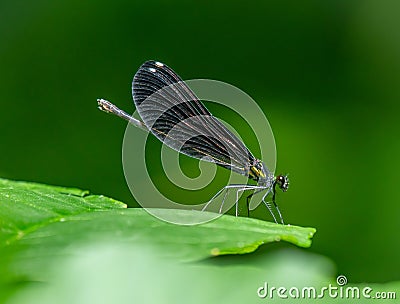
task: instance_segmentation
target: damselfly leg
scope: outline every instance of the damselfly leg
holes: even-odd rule
[[[264,204],[273,218],[275,223],[278,223],[278,221],[273,210],[275,208],[279,216],[281,223],[284,224],[283,218],[279,208],[275,201],[275,192],[273,188],[267,188],[262,186],[242,185],[228,185],[219,190],[204,206],[201,211],[205,211],[210,205],[216,199],[225,191],[219,210],[219,213],[222,213],[225,202],[227,198],[228,194],[231,189],[236,189],[235,211],[235,215],[238,216],[239,212],[238,205],[239,205],[240,193],[247,190],[254,190],[254,192],[247,196],[246,199],[247,213],[249,217],[250,205],[250,200],[252,196],[261,192],[267,190],[265,194],[263,195],[261,200]],[[273,208],[270,202],[266,200],[267,196],[272,192],[273,196],[272,197]]]
[[[256,190],[252,193],[246,197],[247,214],[249,218],[250,216],[250,200],[252,197],[254,195],[263,191],[264,190],[266,189],[264,188],[262,189],[258,189]]]
[[[206,203],[202,209],[202,211],[205,211],[213,201],[219,197],[224,191],[226,191],[224,195],[219,209],[219,213],[222,213],[222,210],[226,200],[228,193],[231,189],[236,189],[235,212],[236,216],[238,216],[238,204],[240,196],[239,197],[240,192],[242,192],[248,190],[254,190],[258,192],[267,189],[265,188],[266,187],[241,184],[233,184],[225,186],[221,189]]]
[[[270,203],[270,202],[264,200],[264,197],[262,200],[268,210],[273,218],[276,224],[277,223],[278,223],[272,209],[272,207]]]
[[[266,198],[273,190],[271,188],[263,195],[262,199],[262,203],[263,202],[273,218],[276,224],[278,222],[272,208],[271,204],[265,200]],[[249,203],[250,205],[250,199],[251,199],[253,195],[257,194],[264,190],[265,190],[265,188],[263,189],[258,189],[256,190],[251,194],[246,197],[246,202],[248,214],[248,216],[250,216],[249,211],[250,213],[250,208]],[[283,224],[283,220],[279,209],[276,203],[274,201],[274,206],[276,207],[277,211],[280,216],[282,224]],[[273,196],[273,200],[274,198],[276,196]]]
[[[236,188],[242,188],[246,186],[247,185],[238,185],[230,184],[232,185],[228,185],[220,189],[205,205],[202,209],[202,211],[205,211],[210,204],[217,198],[226,190],[227,192],[231,189]],[[227,194],[228,193],[225,193],[220,209],[220,213],[221,213],[223,205],[225,201]]]
[[[225,201],[230,189],[227,189],[224,195],[219,211],[220,215],[222,212],[222,211]]]
[[[275,189],[270,189],[272,190],[267,191],[262,198],[262,200],[267,208],[274,219],[274,220],[277,224],[278,222],[273,212],[273,207],[272,209],[271,203],[265,200],[269,193],[272,192],[273,194],[272,198],[272,202],[280,218],[282,226],[283,224],[284,226],[284,221],[282,215],[278,206],[275,201]]]

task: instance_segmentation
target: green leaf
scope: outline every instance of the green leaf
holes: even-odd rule
[[[133,243],[154,243],[162,248],[162,253],[167,256],[172,256],[183,261],[199,260],[211,256],[230,254],[242,254],[252,252],[263,244],[284,240],[302,247],[309,247],[315,229],[281,225],[248,218],[238,218],[229,215],[225,215],[218,219],[201,225],[193,226],[184,226],[166,223],[150,215],[144,209],[133,208],[122,210],[110,210],[106,212],[86,213],[76,215],[64,216],[63,222],[54,222],[35,231],[21,239],[20,243],[30,248],[35,248],[35,244],[39,243],[50,255],[69,244],[79,242],[85,243],[90,240],[104,238]],[[181,217],[189,216],[200,211],[170,210],[157,210],[166,213],[175,212]],[[39,249],[34,249],[33,255]]]
[[[126,208],[125,204],[103,196],[93,195],[88,195],[88,191],[71,188],[45,185],[34,183],[20,182],[0,179],[0,247],[11,243],[40,228],[48,225],[52,223],[62,221],[65,217],[86,212],[90,212],[118,208]]]
[[[37,183],[32,182],[14,181],[0,178],[0,187],[2,188],[19,189],[31,190],[46,191],[54,191],[60,193],[68,194],[82,197],[90,193],[88,190],[83,190],[75,188],[69,188],[57,186],[48,185]]]
[[[0,254],[3,258],[3,265],[14,278],[23,277],[30,280],[47,280],[46,266],[52,261],[61,260],[66,256],[73,256],[80,253],[74,251],[77,245],[112,241],[117,243],[132,244],[138,247],[152,245],[158,256],[167,257],[181,262],[198,261],[211,256],[249,253],[255,251],[260,245],[272,242],[286,241],[302,247],[310,247],[315,229],[292,226],[285,226],[255,219],[226,215],[205,224],[194,226],[182,226],[164,222],[150,215],[142,208],[123,209],[124,204],[102,196],[88,195],[85,191],[36,184],[15,182],[0,180],[0,241],[3,246]],[[158,209],[156,213],[167,215],[172,213],[180,217],[210,217],[206,212]]]
[[[40,228],[25,236],[12,246],[11,272],[24,277],[37,280],[45,280],[47,276],[46,268],[49,261],[78,254],[70,248],[72,244],[87,244],[92,242],[107,241],[141,246],[154,245],[158,256],[183,262],[196,261],[212,256],[228,254],[240,254],[252,252],[260,245],[281,240],[286,240],[307,248],[311,243],[310,239],[315,231],[314,228],[286,227],[253,219],[224,216],[212,222],[196,226],[180,226],[163,222],[155,218],[142,209],[122,209],[100,212],[84,213],[65,217],[63,222],[54,222]],[[163,210],[167,212],[179,212],[181,216],[190,216],[193,211]]]

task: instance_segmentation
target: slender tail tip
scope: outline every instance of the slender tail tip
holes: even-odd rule
[[[113,105],[108,101],[104,99],[99,98],[98,100],[97,98],[98,109],[107,113],[111,113],[112,112],[111,108],[112,110]]]

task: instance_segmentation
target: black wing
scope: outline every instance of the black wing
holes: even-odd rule
[[[214,162],[221,166],[243,175],[248,176],[250,166],[256,160],[244,144],[217,119],[212,115],[191,90],[174,71],[164,64],[156,61],[147,61],[140,67],[133,80],[132,87],[132,93],[136,108],[146,126],[157,138],[170,147],[186,155],[196,158]]]

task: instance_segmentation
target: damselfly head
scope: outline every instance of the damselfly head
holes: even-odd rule
[[[279,187],[282,191],[286,192],[288,190],[289,184],[289,179],[287,175],[278,175],[276,178],[275,182]]]

